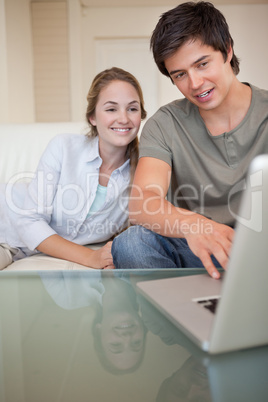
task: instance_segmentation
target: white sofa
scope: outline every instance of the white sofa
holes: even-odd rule
[[[0,183],[6,183],[13,178],[21,176],[26,177],[25,172],[33,173],[44,150],[49,141],[56,135],[62,133],[70,133],[83,135],[87,132],[88,127],[86,122],[65,122],[61,123],[44,123],[22,124],[0,124]],[[81,265],[47,256],[42,254],[39,254],[14,262],[4,270],[86,270],[88,268]],[[92,248],[100,247],[100,245],[90,246]]]

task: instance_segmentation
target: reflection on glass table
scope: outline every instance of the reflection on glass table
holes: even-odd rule
[[[24,273],[1,272],[0,278],[0,401],[6,402],[57,401],[122,401],[126,402],[143,401],[187,401],[266,402],[268,398],[267,374],[268,370],[268,347],[247,350],[212,357],[202,352],[136,291],[135,283],[141,279],[154,279],[199,273],[192,270],[135,271],[83,271]]]

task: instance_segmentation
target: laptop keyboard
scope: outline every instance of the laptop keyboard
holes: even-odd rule
[[[217,308],[218,302],[220,298],[218,295],[217,297],[215,297],[204,299],[196,300],[198,304],[199,304],[203,307],[209,310],[210,312],[215,313]]]

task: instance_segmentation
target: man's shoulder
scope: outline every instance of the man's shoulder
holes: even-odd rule
[[[180,99],[177,99],[159,108],[158,112],[186,115],[193,112],[195,110],[196,106],[191,103],[188,99],[184,98]]]
[[[255,100],[263,102],[268,102],[268,90],[260,88],[251,84],[248,84],[250,87],[252,91],[253,96]]]
[[[187,99],[183,98],[184,99],[178,99],[168,103],[162,106],[148,119],[147,123],[152,124],[152,125],[156,124],[160,126],[164,125],[165,126],[170,124],[174,120],[178,121],[182,121],[185,119],[189,119],[190,116],[193,121],[197,117],[196,110],[198,108]]]
[[[261,126],[265,120],[267,123],[268,113],[268,90],[262,89],[252,85],[250,85],[252,91],[252,95],[250,108],[248,114],[247,113],[247,118],[252,120],[252,124],[256,126]]]

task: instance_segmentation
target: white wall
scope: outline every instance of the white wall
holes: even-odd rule
[[[32,51],[31,26],[29,0],[0,0],[0,51],[1,55],[0,68],[1,79],[0,104],[2,110],[0,114],[0,122],[4,123],[13,122],[28,122],[34,120],[34,103],[33,84]]]
[[[240,60],[240,72],[238,78],[242,81],[247,81],[257,86],[268,90],[268,77],[267,73],[268,53],[267,49],[268,33],[268,4],[257,4],[255,5],[246,5],[242,6],[236,5],[219,6],[218,8],[222,11],[226,18],[230,28],[230,31],[234,40],[234,50]]]
[[[86,95],[92,79],[97,72],[96,49],[97,40],[111,39],[144,38],[148,41],[161,13],[171,8],[170,6],[162,7],[138,7],[92,8],[80,8],[80,0],[67,0],[69,8],[70,60],[71,77],[70,82],[72,103],[71,108],[71,117],[73,121],[83,119],[85,111]],[[33,63],[30,14],[29,0],[0,0],[0,47],[1,51],[0,66],[0,122],[34,122]],[[267,41],[268,37],[268,4],[252,5],[223,5],[218,7],[224,14],[229,24],[235,44],[235,52],[241,60],[241,72],[239,76],[240,80],[249,82],[263,88],[268,89],[268,76],[266,71],[268,63]],[[163,76],[157,70],[156,79],[156,107],[180,96],[179,92],[171,83],[169,79]],[[149,66],[145,65],[139,68],[139,73],[143,78],[143,72]],[[138,63],[131,61],[131,67]],[[7,17],[3,18],[3,9]]]
[[[8,120],[9,116],[9,108],[8,104],[9,100],[8,91],[8,77],[7,54],[7,45],[6,30],[5,7],[5,0],[0,0],[0,48],[1,52],[0,63],[0,116],[0,122],[4,122]]]
[[[148,38],[148,48],[151,34],[161,14],[172,7],[139,8],[111,8],[107,9],[99,8],[91,8],[85,9],[82,18],[82,30],[83,46],[82,55],[83,59],[82,63],[83,69],[83,83],[82,87],[87,90],[94,75],[98,72],[96,68],[96,50],[95,45],[96,39],[113,37],[116,38],[136,38],[143,37]],[[268,77],[267,72],[268,54],[267,50],[268,30],[268,5],[227,5],[223,6],[218,6],[225,16],[229,24],[230,30],[234,40],[236,54],[241,60],[241,72],[239,75],[239,79],[255,84],[257,86],[268,89]],[[158,72],[158,79],[156,83],[158,96],[157,103],[159,108],[159,106],[181,96],[177,89],[174,87],[169,79]],[[143,69],[147,69],[146,64]]]

